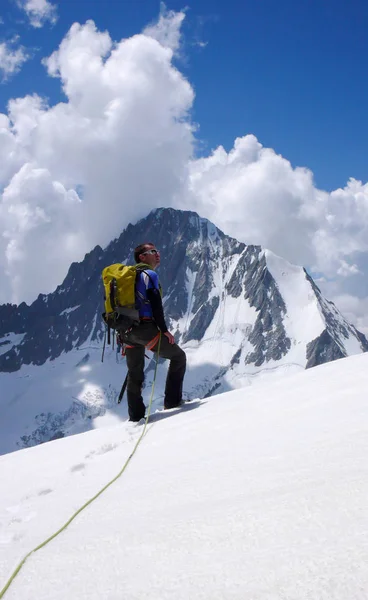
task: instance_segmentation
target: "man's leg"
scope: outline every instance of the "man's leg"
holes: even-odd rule
[[[164,408],[173,408],[179,405],[182,399],[182,393],[183,381],[186,369],[186,353],[176,344],[170,344],[166,336],[162,334],[159,353],[160,357],[170,360],[170,363],[167,375],[165,390],[164,403]],[[157,345],[151,350],[153,351],[157,350]]]
[[[144,379],[145,353],[144,345],[131,348],[126,348],[126,357],[128,370],[127,391],[127,395],[129,419],[131,421],[138,421],[145,416],[145,407],[142,396],[142,387]]]

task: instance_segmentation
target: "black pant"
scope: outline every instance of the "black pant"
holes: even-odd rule
[[[124,334],[124,342],[135,346],[131,348],[126,348],[126,357],[128,370],[127,391],[128,407],[129,417],[131,421],[139,421],[145,414],[145,407],[141,392],[144,379],[145,353],[145,348],[148,343],[155,338],[159,332],[158,328],[153,321],[143,321],[138,325],[134,326],[130,332]],[[182,398],[182,392],[183,380],[186,368],[186,356],[184,351],[176,344],[170,344],[166,336],[162,333],[161,338],[159,356],[170,360],[165,389],[164,404],[164,408],[172,408],[179,405]],[[158,343],[152,349],[152,351],[157,351]]]

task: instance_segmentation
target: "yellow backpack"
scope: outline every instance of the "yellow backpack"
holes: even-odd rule
[[[150,266],[143,263],[139,263],[133,266],[129,266],[119,263],[115,263],[104,268],[102,272],[102,276],[104,288],[104,305],[105,311],[102,315],[109,328],[126,330],[139,320],[139,313],[136,307],[136,281],[137,273],[150,268]]]

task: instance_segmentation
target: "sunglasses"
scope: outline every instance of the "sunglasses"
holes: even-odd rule
[[[157,249],[151,249],[149,250],[142,253],[144,255],[148,254],[153,255],[161,254],[160,253]]]

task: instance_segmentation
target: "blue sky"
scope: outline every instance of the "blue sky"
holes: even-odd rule
[[[192,115],[200,127],[196,137],[200,140],[199,152],[207,153],[221,143],[229,151],[236,137],[253,133],[264,146],[273,148],[296,166],[306,166],[313,171],[316,186],[328,190],[344,186],[349,177],[368,181],[366,142],[368,138],[368,80],[366,75],[368,59],[368,3],[356,0],[301,0],[281,0],[223,1],[196,0],[188,6],[183,29],[185,39],[182,58],[175,59],[177,66],[193,85],[196,95]],[[52,104],[62,99],[59,80],[49,78],[39,60],[56,49],[73,22],[93,19],[100,30],[107,30],[115,41],[136,34],[158,16],[160,2],[148,0],[64,0],[58,4],[58,20],[54,25],[36,29],[30,26],[25,16],[13,0],[2,0],[0,11],[3,23],[0,27],[0,43],[18,35],[20,44],[33,49],[33,59],[24,64],[21,71],[0,86],[0,110],[5,112],[8,99],[34,92],[49,97]],[[180,10],[186,5],[178,0],[167,0],[167,9]]]

